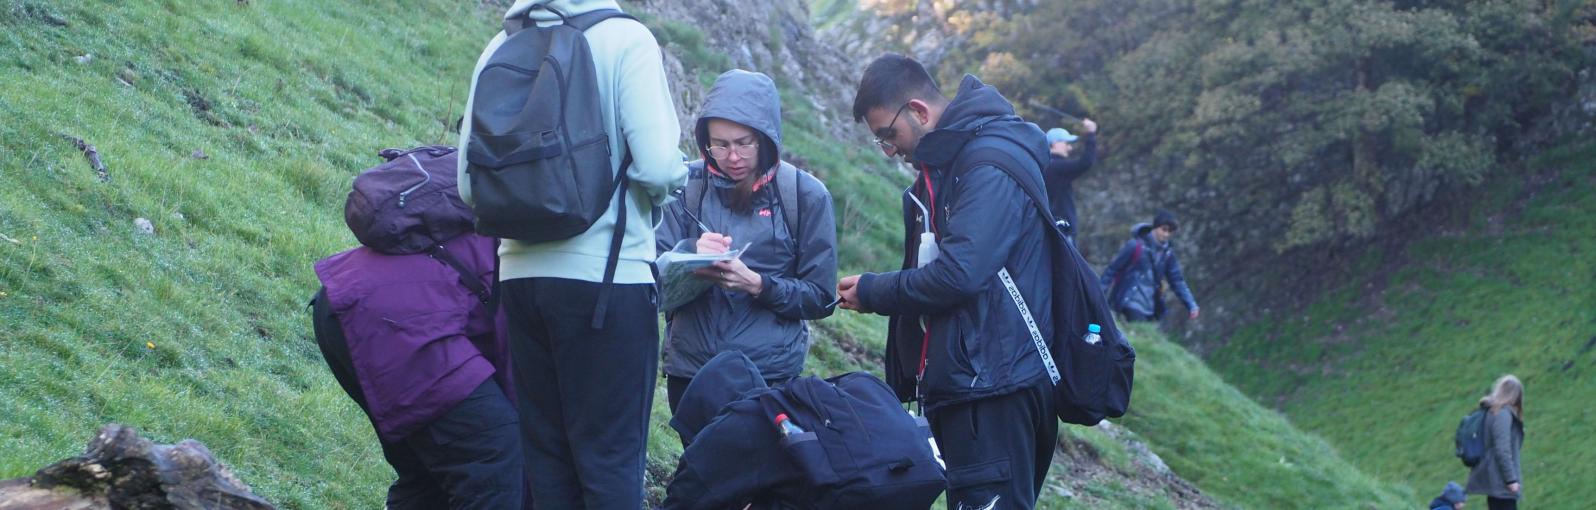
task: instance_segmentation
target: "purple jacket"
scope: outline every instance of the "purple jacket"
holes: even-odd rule
[[[508,348],[501,314],[495,314],[459,282],[459,272],[426,254],[387,255],[360,246],[316,262],[315,271],[326,290],[328,303],[343,328],[357,381],[382,440],[393,443],[417,431],[449,411],[491,376],[512,400]],[[446,242],[443,246],[490,287],[494,280],[495,240],[468,233]]]

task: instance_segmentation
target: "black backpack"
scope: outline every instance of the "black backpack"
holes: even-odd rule
[[[617,10],[605,9],[568,17],[546,5],[534,6],[557,14],[564,23],[540,28],[527,16],[504,20],[506,38],[487,60],[477,78],[466,159],[476,216],[476,231],[482,235],[528,242],[545,242],[571,238],[588,230],[616,199],[620,203],[601,291],[592,322],[594,328],[602,327],[627,222],[627,173],[633,157],[627,150],[618,173],[611,170],[609,134],[605,131],[594,62],[584,31],[603,21],[615,17],[636,19]]]
[[[1045,226],[1052,263],[1051,272],[1053,335],[1048,339],[1040,332],[1031,312],[1006,269],[998,275],[1027,323],[1039,357],[1052,381],[1058,418],[1067,423],[1094,425],[1106,417],[1121,417],[1127,411],[1133,384],[1135,351],[1118,329],[1096,274],[1067,237],[1062,223],[1051,213],[1039,171],[1031,171],[1009,151],[1021,142],[998,136],[979,136],[967,143],[954,167],[967,169],[987,163],[1003,171],[1019,184],[1034,205]],[[1100,325],[1100,341],[1088,344],[1084,339],[1090,324]]]
[[[823,380],[813,376],[796,379],[757,396],[766,418],[776,427],[776,417],[783,414],[803,432],[785,435],[780,443],[805,480],[804,494],[787,494],[783,496],[823,509],[918,510],[930,507],[947,486],[944,471],[931,448],[929,426],[923,418],[911,416],[900,406],[894,392],[882,381],[869,373],[853,372]]]
[[[1455,433],[1455,454],[1465,466],[1472,468],[1480,463],[1486,452],[1485,436],[1486,407],[1482,406],[1461,419]]]

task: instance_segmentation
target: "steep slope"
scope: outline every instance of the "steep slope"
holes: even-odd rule
[[[262,495],[284,508],[371,508],[379,503],[392,472],[383,464],[369,424],[328,375],[310,335],[303,304],[315,285],[311,261],[354,244],[338,214],[353,172],[373,164],[379,147],[453,142],[449,134],[475,56],[496,27],[496,2],[414,1],[398,19],[384,5],[293,0],[227,3],[42,1],[0,0],[0,110],[9,121],[0,125],[0,326],[0,478],[19,476],[80,449],[84,435],[106,421],[126,422],[162,443],[191,436],[205,442]],[[1392,502],[1394,489],[1374,485],[1284,421],[1236,394],[1189,356],[1151,331],[1135,332],[1144,356],[1135,407],[1121,427],[1067,428],[1044,508],[1157,508],[1258,507],[1293,498],[1328,498],[1328,489],[1367,492],[1371,501]],[[797,0],[716,10],[704,2],[631,3],[664,42],[685,123],[713,74],[732,65],[768,71],[781,82],[792,158],[825,179],[836,196],[845,271],[889,269],[897,264],[897,195],[906,177],[884,161],[844,114],[854,70],[809,30],[803,3]],[[817,374],[876,368],[882,344],[882,319],[846,313],[820,323],[810,365]],[[666,421],[661,388],[651,447],[651,489],[657,495],[678,451]],[[102,182],[77,141],[93,146],[110,179]],[[1244,416],[1259,434],[1215,426]],[[1311,488],[1270,476],[1304,476],[1327,481]],[[1296,471],[1268,464],[1287,457]]]
[[[130,424],[160,443],[198,437],[266,497],[285,508],[370,508],[379,500],[391,473],[381,462],[370,426],[328,375],[309,333],[304,304],[314,286],[309,263],[353,243],[338,214],[352,173],[375,162],[379,148],[441,142],[464,92],[463,78],[493,27],[471,2],[414,2],[399,19],[374,4],[306,1],[238,2],[4,2],[0,8],[0,141],[0,445],[0,479],[21,475],[79,451],[87,434],[108,421]],[[108,172],[103,182],[70,137],[92,144]],[[153,234],[139,233],[137,218],[149,220]]]
[[[1379,478],[1400,481],[1425,493],[1439,490],[1447,480],[1465,480],[1468,471],[1452,456],[1452,430],[1499,374],[1514,373],[1526,384],[1525,504],[1540,508],[1580,508],[1596,497],[1596,488],[1588,483],[1596,469],[1596,442],[1586,433],[1592,418],[1590,400],[1596,389],[1596,269],[1591,253],[1596,253],[1596,145],[1577,143],[1549,152],[1525,165],[1503,170],[1485,191],[1448,196],[1447,204],[1430,208],[1404,222],[1408,238],[1375,244],[1353,253],[1349,262],[1318,265],[1319,274],[1305,276],[1327,289],[1301,306],[1276,311],[1277,319],[1250,324],[1213,351],[1209,359],[1222,374],[1252,395],[1279,408],[1306,429],[1326,436],[1360,467]]]

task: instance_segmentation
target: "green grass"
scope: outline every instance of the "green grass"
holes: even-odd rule
[[[192,437],[204,442],[262,495],[282,508],[376,508],[391,478],[368,422],[328,375],[311,335],[304,303],[316,285],[311,262],[355,244],[340,220],[341,202],[354,173],[375,163],[379,148],[447,142],[475,57],[494,29],[498,13],[478,10],[476,2],[424,0],[406,4],[410,22],[393,17],[390,4],[370,1],[132,2],[0,0],[0,165],[0,418],[0,478],[18,477],[80,451],[98,426],[111,421],[130,424],[161,443]],[[1260,507],[1345,489],[1387,502],[1392,489],[1376,487],[1275,414],[1260,410],[1155,332],[1137,330],[1142,357],[1136,402],[1125,422],[1178,472],[1229,506]],[[783,83],[788,149],[827,183],[836,198],[842,274],[895,268],[900,263],[899,177],[864,140],[832,141],[818,118],[845,112],[818,112],[791,83]],[[1129,482],[1139,473],[1124,445],[1095,429],[1067,428],[1066,440],[1121,477],[1080,489],[1074,499],[1044,496],[1043,508],[1169,508],[1171,504]],[[844,313],[818,323],[808,372],[825,375],[879,367],[885,319]],[[689,24],[650,19],[670,51],[685,55],[691,76],[712,79],[720,62]],[[659,388],[650,437],[650,494],[658,498],[680,452]],[[112,181],[100,182],[68,135],[96,145]],[[135,217],[152,221],[155,235],[136,234]],[[1290,469],[1269,464],[1282,456],[1297,464]]]
[[[1136,432],[1175,472],[1227,506],[1246,508],[1401,508],[1411,506],[1416,497],[1409,488],[1359,472],[1321,438],[1296,429],[1285,416],[1261,406],[1225,382],[1197,358],[1150,327],[1135,324],[1125,329],[1139,355],[1131,410],[1120,422]]]
[[[1515,373],[1526,383],[1526,442],[1522,456],[1526,504],[1541,508],[1575,508],[1596,497],[1596,487],[1588,483],[1596,465],[1596,439],[1586,433],[1594,417],[1590,404],[1596,389],[1596,258],[1596,145],[1574,144],[1550,151],[1527,165],[1498,175],[1487,189],[1468,195],[1449,217],[1442,215],[1405,245],[1368,248],[1349,269],[1322,276],[1342,283],[1300,311],[1245,327],[1209,359],[1217,369],[1252,395],[1278,405],[1305,429],[1325,435],[1370,475],[1407,484],[1426,497],[1450,480],[1465,481],[1468,471],[1453,457],[1452,434],[1458,421],[1501,373]]]
[[[0,479],[18,476],[80,451],[101,423],[123,422],[164,443],[190,437],[202,440],[264,496],[284,508],[369,508],[378,505],[391,472],[382,464],[371,427],[329,376],[311,336],[303,304],[316,285],[309,264],[354,242],[340,220],[341,201],[353,173],[376,162],[377,148],[445,141],[444,124],[463,101],[470,67],[494,26],[471,2],[418,1],[404,9],[415,23],[372,23],[392,16],[386,3],[289,1],[261,2],[0,2],[0,188],[0,233],[18,242],[0,241]],[[100,183],[84,157],[63,134],[94,144],[110,172],[111,182]],[[134,218],[153,221],[155,236],[135,234]]]

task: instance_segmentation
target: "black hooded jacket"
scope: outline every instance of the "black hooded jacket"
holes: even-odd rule
[[[903,401],[914,400],[923,344],[926,352],[924,381],[919,385],[920,399],[927,413],[946,405],[1014,392],[1046,378],[1044,368],[1019,311],[997,276],[1005,267],[1016,283],[1044,335],[1051,335],[1050,255],[1045,243],[1047,233],[1022,187],[998,167],[959,160],[960,155],[976,144],[994,144],[1010,152],[1039,189],[1042,185],[1041,168],[1047,157],[1045,136],[1037,126],[1023,121],[998,91],[967,75],[933,131],[923,137],[914,154],[922,175],[905,194],[904,211],[906,233],[903,269],[897,272],[864,274],[857,285],[862,308],[891,317],[885,369],[886,379]],[[939,243],[940,257],[921,268],[916,259],[919,237],[925,227],[919,207],[908,196],[912,193],[933,210],[931,229]]]
[[[1080,137],[1082,149],[1078,157],[1065,159],[1054,154],[1049,154],[1049,161],[1043,171],[1043,175],[1052,210],[1055,215],[1067,221],[1066,233],[1073,236],[1078,234],[1078,216],[1073,194],[1073,182],[1090,171],[1096,160],[1096,133],[1086,133]]]

